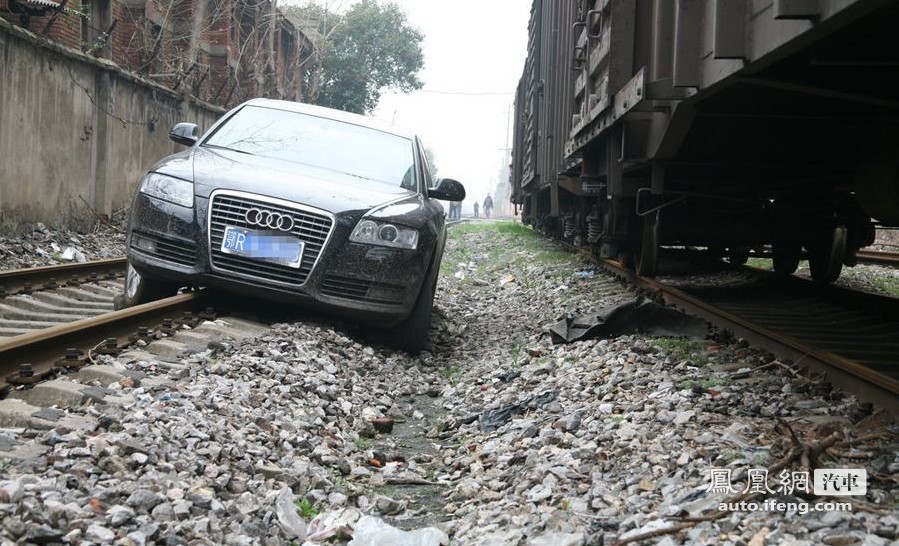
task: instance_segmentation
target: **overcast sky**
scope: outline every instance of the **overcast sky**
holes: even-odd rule
[[[480,202],[493,187],[504,159],[504,149],[510,145],[511,136],[507,137],[514,94],[526,55],[527,27],[531,4],[530,0],[392,0],[406,11],[410,23],[424,33],[425,68],[420,75],[425,88],[409,94],[384,94],[375,116],[418,131],[426,145],[434,151],[439,176],[456,178],[465,184],[469,197],[464,208],[469,209],[475,198]]]

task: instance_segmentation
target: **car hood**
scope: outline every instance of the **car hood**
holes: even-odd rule
[[[215,189],[228,189],[269,196],[305,204],[336,214],[352,211],[367,211],[377,206],[406,197],[414,197],[416,192],[345,174],[295,163],[225,150],[196,147],[189,151],[171,156],[157,164],[152,170],[194,182],[196,196],[208,198]]]

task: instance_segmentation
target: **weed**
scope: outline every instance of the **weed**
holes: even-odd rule
[[[878,290],[892,296],[899,296],[899,278],[893,277],[878,276],[871,279],[871,281]]]
[[[440,371],[440,376],[447,380],[451,385],[455,385],[461,380],[462,372],[462,368],[458,366],[452,366],[444,368]]]
[[[731,462],[745,458],[745,454],[741,451],[731,451],[723,455],[726,462]]]
[[[296,505],[300,515],[306,520],[310,520],[318,515],[319,511],[313,507],[312,502],[308,498],[304,498],[298,501],[297,501]]]
[[[719,378],[710,378],[699,381],[693,380],[684,380],[677,384],[680,390],[699,388],[706,390],[712,388],[732,385],[732,380],[725,377],[721,377]]]
[[[368,438],[362,437],[358,437],[354,442],[357,448],[362,449],[370,449],[373,445],[373,440]]]
[[[470,223],[466,222],[465,223],[457,224],[451,227],[448,231],[451,237],[456,237],[474,233],[482,232],[491,225],[489,224]]]
[[[529,227],[517,222],[506,221],[504,222],[499,222],[495,224],[496,230],[500,233],[511,235],[532,237],[536,235],[534,231]]]
[[[350,485],[339,468],[331,466],[333,467],[328,467],[328,470],[332,477],[331,482],[334,487],[338,489],[349,489]]]
[[[771,259],[765,258],[749,258],[747,261],[747,265],[758,269],[768,270],[773,269],[773,264]]]
[[[513,345],[510,350],[510,355],[513,361],[513,366],[517,368],[521,365],[525,352],[525,342],[522,340],[517,340]]]
[[[563,250],[545,250],[540,252],[534,257],[533,261],[537,263],[550,265],[553,264],[566,263],[571,260],[571,254]],[[566,278],[572,273],[568,270],[562,272]]]
[[[708,360],[708,356],[705,352],[708,344],[704,341],[682,337],[668,337],[666,338],[657,338],[650,341],[653,345],[676,360],[680,361],[689,359],[697,364],[705,364]]]

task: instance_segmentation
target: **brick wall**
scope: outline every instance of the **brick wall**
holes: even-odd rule
[[[300,100],[301,61],[312,52],[310,43],[290,21],[280,16],[274,28],[274,62],[269,62],[268,43],[270,0],[68,0],[64,8],[59,10],[22,0],[0,0],[0,17],[20,26],[27,23],[28,30],[55,43],[110,60],[122,68],[174,91],[221,107],[230,107],[244,100],[258,96]]]

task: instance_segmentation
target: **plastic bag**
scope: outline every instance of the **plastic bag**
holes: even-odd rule
[[[284,488],[277,497],[276,502],[276,513],[279,525],[288,537],[292,538],[296,538],[301,541],[305,540],[307,532],[307,526],[305,522],[299,515],[296,507],[294,503],[294,496],[289,488]]]
[[[370,516],[363,516],[355,525],[354,537],[347,546],[438,546],[449,544],[449,537],[441,530],[431,527],[409,531],[404,531],[394,527],[380,519]]]
[[[308,534],[306,538],[308,542],[321,542],[336,536],[352,536],[355,523],[360,519],[361,513],[357,510],[353,508],[346,508],[331,512],[323,512],[316,516],[310,523],[308,527]]]

